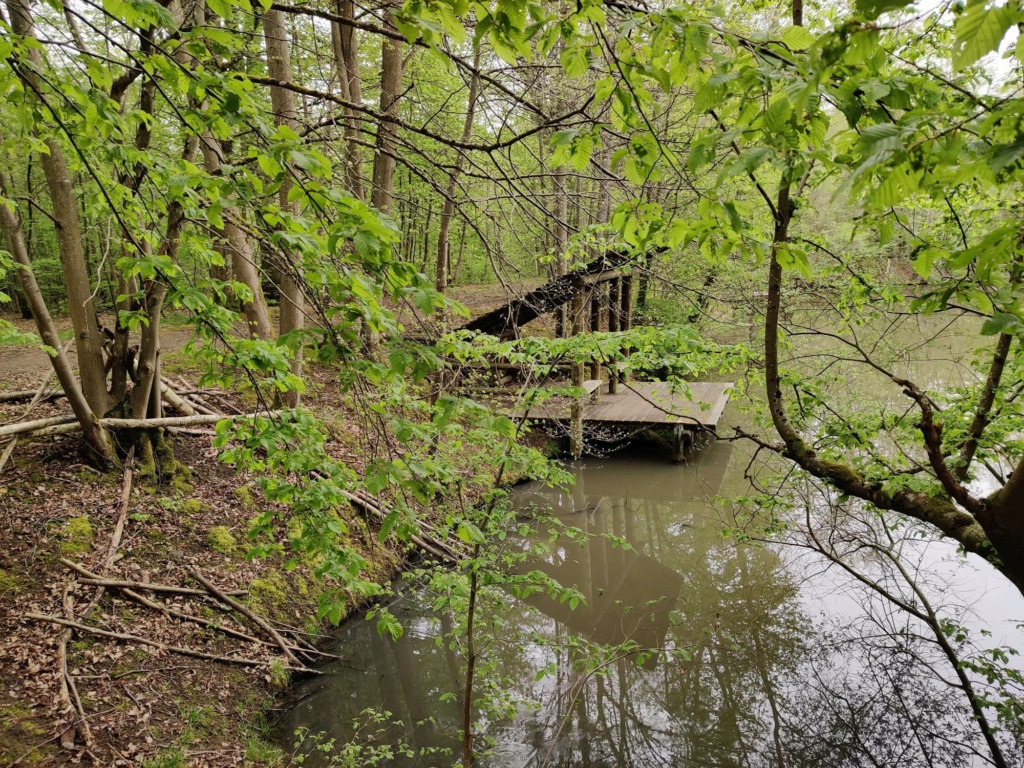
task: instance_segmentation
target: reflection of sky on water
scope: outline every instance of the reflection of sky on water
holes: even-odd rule
[[[485,717],[482,732],[496,741],[488,766],[680,766],[868,765],[868,753],[885,765],[925,765],[924,749],[936,765],[984,765],[955,742],[979,743],[959,697],[900,656],[891,656],[886,642],[856,638],[868,615],[880,605],[838,568],[825,568],[822,557],[788,546],[738,546],[720,532],[734,521],[712,497],[739,495],[749,490],[742,473],[749,459],[737,445],[713,443],[683,468],[641,457],[584,460],[574,465],[578,483],[567,495],[534,485],[518,490],[520,508],[546,508],[592,537],[588,546],[560,540],[531,565],[581,589],[588,602],[576,610],[538,596],[518,601],[502,592],[491,615],[502,622],[487,641],[482,657],[495,667],[484,671],[482,684],[516,702],[514,717]],[[299,725],[344,740],[352,737],[351,722],[368,706],[396,712],[396,727],[376,736],[383,742],[403,740],[422,750],[451,748],[452,754],[434,752],[393,765],[448,765],[457,763],[463,665],[460,651],[436,640],[453,629],[450,617],[433,615],[429,596],[416,588],[403,593],[392,608],[407,630],[398,643],[379,639],[372,625],[355,620],[342,628],[336,649],[350,662],[329,668],[330,674],[301,686],[277,729],[283,740]],[[973,609],[967,625],[995,632],[988,645],[1022,643],[1013,621],[1024,616],[1024,601],[997,573],[974,557],[965,562],[944,542],[921,541],[908,544],[908,563],[920,559],[934,584],[942,580],[955,586],[955,597]],[[633,657],[610,660],[600,675],[586,676],[574,662],[569,641],[619,644],[627,640],[640,646],[687,652],[686,656],[661,653],[640,665]],[[929,722],[920,745],[900,731],[900,705]],[[844,733],[844,700],[863,714]],[[614,545],[609,536],[629,540],[631,551]],[[902,700],[904,689],[914,690],[913,699]]]

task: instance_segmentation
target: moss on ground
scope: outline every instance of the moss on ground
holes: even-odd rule
[[[17,577],[1,568],[0,570],[0,593],[11,592],[17,592],[21,586],[21,582]]]
[[[246,511],[254,511],[258,509],[251,485],[245,484],[234,489],[232,493]]]
[[[206,505],[199,499],[193,498],[189,498],[184,501],[182,508],[185,514],[194,515],[201,513],[206,509]]]
[[[226,526],[217,526],[208,530],[207,541],[213,550],[222,554],[229,555],[234,553],[237,547],[237,541]]]
[[[66,555],[79,555],[91,551],[95,533],[89,518],[85,516],[69,518],[62,527],[60,532],[61,542],[59,546],[61,552]]]
[[[33,715],[32,711],[23,704],[13,702],[0,707],[0,765],[9,765],[17,762],[21,765],[38,765],[46,763],[56,754],[56,744],[47,740],[48,731]]]
[[[272,572],[265,577],[252,580],[249,587],[249,600],[254,607],[265,613],[276,616],[281,614],[287,607],[290,601],[287,582],[281,574]]]

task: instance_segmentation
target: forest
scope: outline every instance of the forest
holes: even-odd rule
[[[1024,524],[1024,191],[1024,4],[983,0],[814,2],[600,0],[2,0],[0,29],[0,764],[188,766],[1024,766]]]

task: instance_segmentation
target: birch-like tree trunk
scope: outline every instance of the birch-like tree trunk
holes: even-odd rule
[[[301,330],[304,325],[304,298],[301,287],[302,269],[297,259],[288,252],[279,272],[280,306],[279,331],[281,335]],[[273,80],[284,83],[291,83],[292,72],[289,42],[282,12],[277,10],[267,10],[263,18],[268,74]],[[270,90],[275,125],[285,125],[299,131],[294,95],[290,89],[273,85]],[[297,204],[289,201],[289,193],[292,187],[292,182],[287,173],[279,191],[280,207],[284,212],[298,214]],[[302,347],[297,345],[293,352],[292,371],[296,376],[302,375]],[[282,397],[286,406],[293,407],[298,405],[299,396],[297,392],[289,391]]]
[[[446,291],[449,283],[450,263],[450,234],[451,222],[454,215],[454,199],[457,192],[465,159],[464,150],[457,150],[456,164],[449,178],[446,190],[446,194],[441,214],[438,238],[438,249],[435,288],[442,293]],[[479,43],[475,45],[473,64],[474,72],[470,79],[466,113],[461,139],[462,143],[469,143],[472,137],[476,105],[480,91],[480,79],[479,72],[481,55]]]
[[[402,43],[390,37],[383,37],[381,51],[380,112],[383,118],[378,125],[372,178],[371,205],[384,213],[390,213],[393,197],[395,171],[396,167],[394,139],[397,126],[387,118],[397,118],[399,111],[399,102],[403,73]],[[386,29],[397,31],[385,8]]]
[[[354,26],[332,22],[332,43],[342,96],[351,103],[358,104],[362,103],[362,93],[358,52],[358,35]],[[364,195],[362,173],[362,154],[359,144],[361,136],[358,113],[346,107],[344,111],[346,117],[343,128],[345,143],[345,184],[353,196],[363,201]],[[336,11],[338,15],[350,21],[354,19],[354,0],[336,0]]]

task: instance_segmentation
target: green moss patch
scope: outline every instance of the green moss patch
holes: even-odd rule
[[[20,581],[17,577],[1,568],[0,570],[0,593],[9,592],[17,592],[20,586]]]
[[[29,708],[18,702],[0,706],[0,764],[7,765],[19,760],[19,765],[37,765],[49,762],[58,750],[52,741],[47,739],[48,732],[33,715]]]
[[[79,555],[91,551],[95,532],[88,517],[82,516],[68,519],[63,526],[60,533],[60,551],[66,555]]]
[[[232,554],[236,549],[237,545],[237,541],[228,528],[224,526],[218,526],[209,530],[207,534],[207,541],[212,549],[217,552],[227,555]]]

